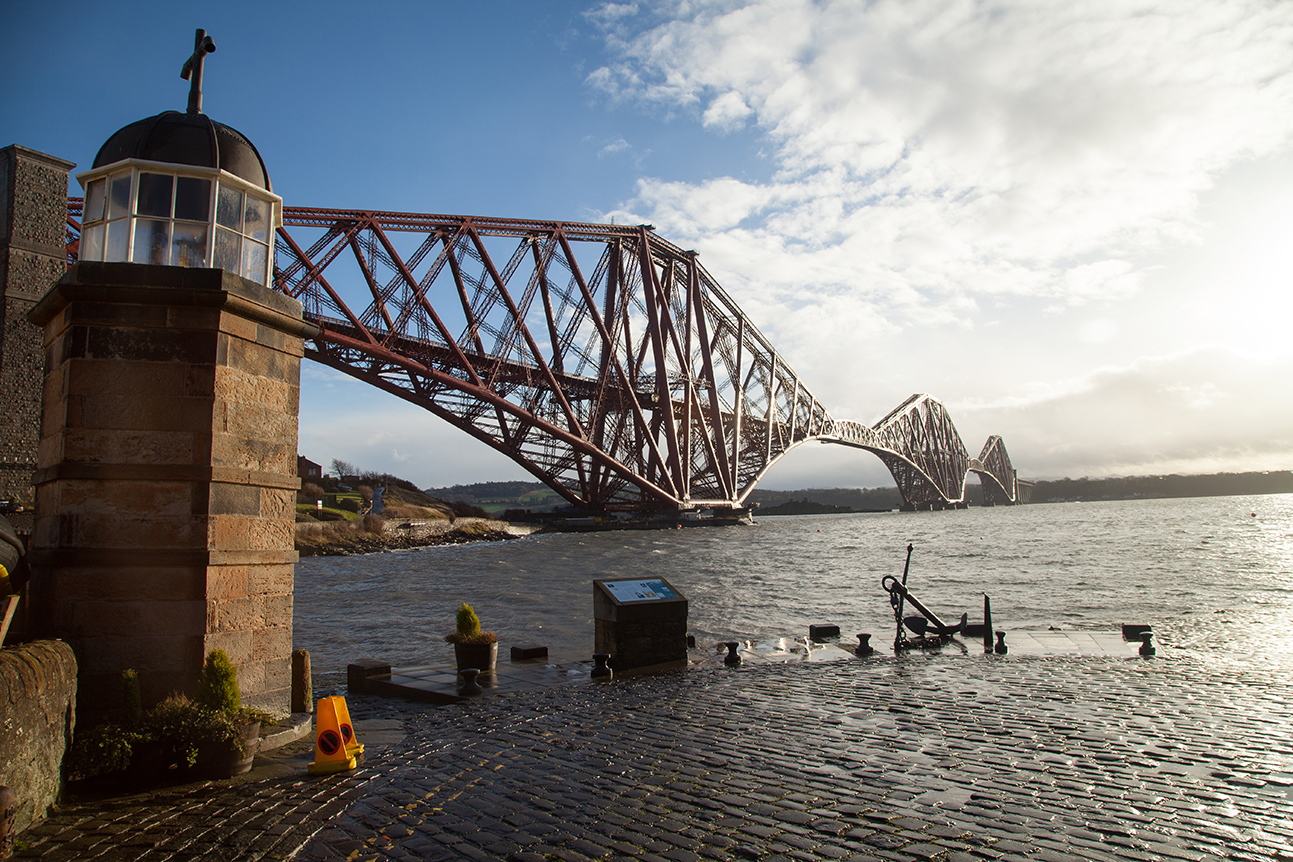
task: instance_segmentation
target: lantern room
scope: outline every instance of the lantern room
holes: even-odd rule
[[[282,199],[273,193],[266,167],[254,145],[239,132],[201,113],[201,58],[215,46],[200,30],[194,55],[185,66],[183,77],[193,79],[187,112],[168,111],[125,126],[110,137],[99,150],[91,169],[77,175],[85,196],[79,257],[83,260],[224,269],[266,287],[272,274],[274,232],[282,223]]]

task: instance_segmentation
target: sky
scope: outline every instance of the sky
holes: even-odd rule
[[[990,434],[1001,434],[1021,479],[1293,469],[1293,3],[1251,1],[948,0],[563,2],[137,2],[67,2],[50,9],[28,3],[9,11],[0,38],[0,145],[19,144],[88,166],[106,137],[129,122],[186,105],[188,86],[178,75],[199,26],[217,42],[204,70],[204,112],[244,133],[258,146],[285,205],[655,224],[657,235],[700,253],[704,264],[834,417],[872,424],[913,392],[943,401],[973,456]],[[300,452],[327,467],[333,457],[432,487],[530,477],[511,461],[414,406],[308,361],[302,368]],[[883,464],[861,450],[807,443],[781,459],[760,485],[772,489],[892,485]]]

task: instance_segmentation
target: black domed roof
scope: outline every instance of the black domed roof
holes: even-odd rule
[[[130,124],[119,130],[106,141],[96,156],[92,167],[97,168],[130,158],[134,158],[224,170],[259,187],[272,191],[268,173],[258,151],[246,137],[231,127],[214,121],[204,114],[168,111]]]

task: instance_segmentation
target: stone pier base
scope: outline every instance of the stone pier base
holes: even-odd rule
[[[313,333],[296,301],[223,271],[117,263],[79,263],[35,307],[30,318],[43,327],[47,362],[42,435],[36,477],[37,515],[30,553],[33,613],[40,630],[68,641],[80,661],[80,703],[115,703],[120,670],[137,669],[146,706],[173,691],[193,692],[206,651],[222,648],[237,667],[245,701],[285,712],[289,704],[294,562],[293,537],[299,372],[303,338]]]

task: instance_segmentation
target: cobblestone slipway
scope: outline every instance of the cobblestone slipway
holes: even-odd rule
[[[49,860],[239,860],[507,859],[528,862],[622,858],[657,860],[1146,860],[1293,859],[1293,723],[1288,668],[1279,662],[1175,651],[1152,659],[1076,656],[1043,658],[940,654],[736,668],[714,666],[657,676],[495,697],[447,708],[365,697],[348,699],[357,725],[396,727],[353,774],[315,778],[304,773],[304,753],[251,781],[203,784],[126,799],[74,804],[20,837],[28,844],[16,856]]]

